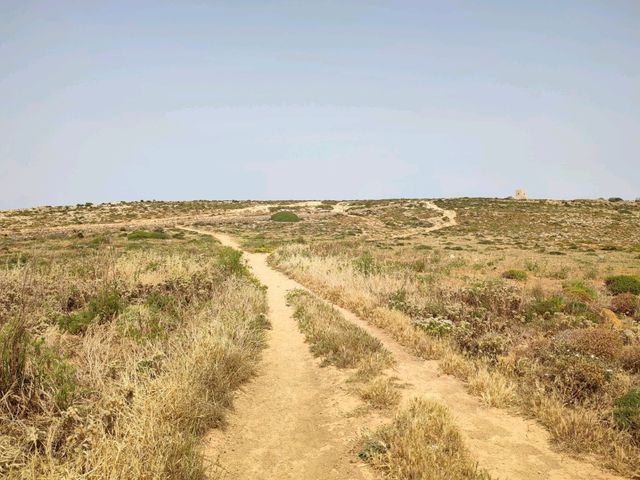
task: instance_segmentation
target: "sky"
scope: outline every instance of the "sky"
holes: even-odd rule
[[[0,0],[0,209],[122,200],[431,198],[465,196],[505,197],[522,187],[534,198],[640,197],[640,3],[636,0],[576,0],[324,1],[164,1],[160,0],[58,1]]]

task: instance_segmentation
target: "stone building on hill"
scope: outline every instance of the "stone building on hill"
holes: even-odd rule
[[[518,200],[525,200],[528,198],[525,190],[521,189],[517,189],[515,195],[515,199]]]

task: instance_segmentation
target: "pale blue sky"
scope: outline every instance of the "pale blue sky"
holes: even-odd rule
[[[522,186],[534,197],[640,197],[640,4],[637,0],[483,1],[116,1],[0,1],[0,208],[136,199],[353,198],[467,196],[505,196]]]

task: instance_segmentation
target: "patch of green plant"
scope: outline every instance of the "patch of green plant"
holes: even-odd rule
[[[176,326],[177,322],[176,318],[164,311],[147,305],[131,305],[125,309],[119,317],[117,322],[119,330],[122,335],[135,340],[138,342],[143,342],[163,337]]]
[[[18,267],[27,263],[29,257],[26,253],[22,253],[9,254],[0,256],[0,267],[9,270]]]
[[[124,300],[118,290],[114,288],[109,288],[102,291],[88,302],[82,310],[66,314],[58,318],[58,325],[60,329],[69,333],[74,334],[84,333],[88,327],[95,321],[99,323],[104,323],[113,319],[124,308],[125,304]]]
[[[70,406],[77,388],[75,373],[75,369],[55,350],[45,344],[43,338],[33,343],[32,359],[38,382],[44,390],[50,392],[57,407],[61,410],[65,410]]]
[[[450,334],[453,330],[454,325],[452,321],[448,319],[439,317],[430,317],[414,320],[414,325],[432,336],[439,337],[444,337]]]
[[[218,253],[218,265],[225,274],[230,275],[241,275],[246,274],[247,270],[246,267],[242,261],[242,252],[229,247],[222,247]]]
[[[636,295],[640,294],[640,276],[625,275],[609,276],[605,280],[605,284],[610,292],[615,295],[623,293],[631,293]]]
[[[156,292],[152,292],[145,300],[145,304],[149,306],[150,308],[167,313],[174,316],[178,316],[178,310],[180,303],[178,299],[174,296],[160,293]]]
[[[10,319],[0,327],[0,395],[5,395],[13,386],[22,384],[24,379],[30,339],[28,332],[23,322],[16,319]]]
[[[511,269],[504,272],[503,272],[502,276],[503,278],[515,280],[520,281],[524,281],[526,280],[528,276],[526,271],[514,269]]]
[[[45,344],[43,339],[33,341],[25,326],[24,322],[17,319],[10,319],[0,329],[0,395],[4,395],[7,402],[11,402],[12,397],[6,394],[12,391],[21,391],[29,395],[36,391],[38,387],[50,394],[55,404],[60,410],[64,410],[70,405],[73,395],[76,390],[75,371],[71,365],[67,362],[54,350]]]
[[[137,230],[128,234],[127,237],[128,240],[134,240],[157,239],[167,239],[171,237],[165,232],[161,230],[148,231],[144,230]]]
[[[559,295],[554,295],[547,297],[535,297],[528,307],[528,312],[540,315],[558,313],[563,311],[565,307],[564,299]]]
[[[299,216],[293,212],[287,211],[280,211],[271,215],[270,220],[280,222],[297,222],[301,220]]]
[[[640,389],[635,389],[629,391],[620,398],[616,400],[613,414],[616,425],[620,429],[633,431],[636,435],[640,434]]]
[[[565,293],[572,297],[585,302],[590,302],[595,301],[597,297],[597,293],[595,289],[585,282],[581,280],[571,280],[563,283],[563,289]]]
[[[381,267],[375,258],[369,252],[365,252],[359,257],[353,261],[353,263],[355,270],[362,274],[366,276],[372,275],[381,272]]]

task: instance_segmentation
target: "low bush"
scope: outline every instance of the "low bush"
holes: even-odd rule
[[[354,266],[355,270],[366,276],[372,275],[381,272],[381,267],[375,258],[369,253],[365,251],[361,256],[354,260]]]
[[[134,240],[157,239],[167,239],[171,237],[165,232],[161,230],[148,231],[144,230],[137,230],[128,234],[127,237],[128,240]]]
[[[567,295],[580,301],[587,302],[591,302],[597,299],[597,293],[594,288],[589,285],[585,282],[581,280],[571,280],[563,284],[563,290]]]
[[[293,212],[287,211],[280,211],[271,215],[270,219],[273,221],[282,222],[297,222],[301,220],[299,216]]]
[[[582,354],[573,349],[567,347],[567,340],[561,334],[552,339],[543,339],[532,342],[520,355],[515,365],[515,373],[520,376],[531,378],[531,382],[536,382],[548,392],[558,394],[564,402],[578,404],[601,393],[613,378],[613,372],[609,365],[601,359],[589,354]],[[578,344],[578,348],[583,347],[582,340]]]
[[[58,326],[62,330],[72,334],[79,334],[85,332],[89,325],[96,321],[99,323],[104,323],[113,319],[117,314],[121,312],[125,305],[125,301],[118,290],[114,288],[109,288],[102,291],[95,297],[89,301],[82,310],[62,315],[58,320]]]
[[[504,272],[503,272],[502,276],[503,278],[515,280],[520,281],[524,281],[527,279],[528,275],[526,271],[514,269],[511,269]]]
[[[606,277],[605,284],[610,292],[615,295],[626,293],[630,293],[636,295],[640,295],[640,277],[628,275],[619,275],[615,276]]]
[[[623,346],[623,340],[618,332],[610,329],[600,328],[581,328],[566,330],[557,335],[554,339],[555,348],[560,352],[571,352],[587,356],[592,356],[607,360],[613,360],[618,356]]]
[[[632,373],[636,374],[640,373],[640,345],[626,345],[622,350],[620,356],[620,362],[624,369]]]
[[[225,274],[232,275],[240,275],[246,273],[246,267],[242,261],[242,252],[238,250],[228,247],[221,247],[218,257],[218,263]]]
[[[617,295],[612,299],[611,304],[611,310],[617,313],[626,315],[633,316],[640,312],[640,302],[639,298],[635,295],[631,293],[622,293]]]
[[[634,437],[640,438],[640,389],[635,389],[630,391],[615,401],[614,418],[617,427],[621,429],[630,431]]]
[[[532,300],[528,307],[527,311],[534,314],[541,315],[558,313],[563,311],[565,307],[564,299],[558,295],[554,295],[547,297],[537,297]]]
[[[420,318],[415,320],[414,322],[417,327],[431,335],[437,337],[443,337],[449,335],[453,330],[453,322],[449,319],[437,317],[429,317],[427,318]]]

